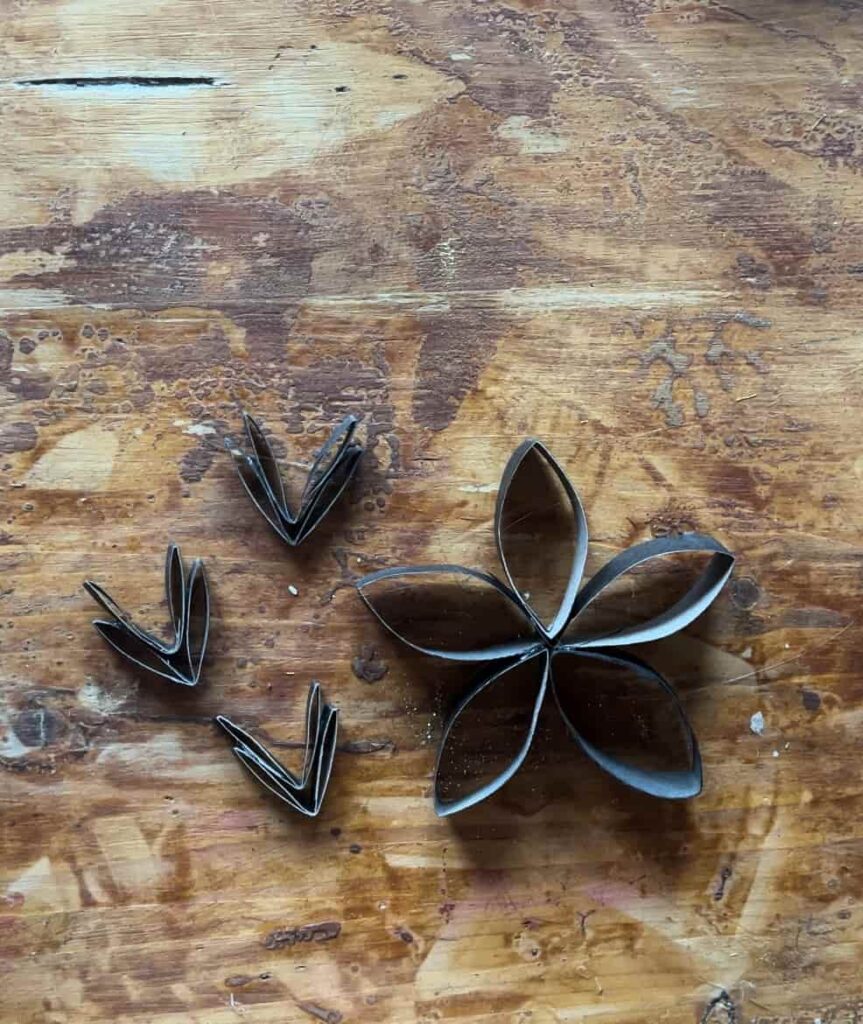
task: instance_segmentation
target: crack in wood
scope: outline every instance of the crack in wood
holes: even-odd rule
[[[719,901],[724,897],[726,884],[732,875],[732,869],[728,866],[724,866],[721,871],[719,881],[714,892],[713,897],[715,901]]]
[[[22,87],[50,87],[54,86],[79,88],[132,86],[138,88],[197,87],[203,86],[210,87],[225,84],[210,76],[133,76],[85,76],[49,77],[18,80],[15,84]]]

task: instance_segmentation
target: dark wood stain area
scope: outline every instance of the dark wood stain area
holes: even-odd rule
[[[863,840],[860,589],[863,583],[860,310],[863,222],[863,13],[857,3],[687,0],[323,0],[169,1],[156,5],[50,0],[4,5],[0,94],[0,728],[0,954],[3,1024],[229,1024],[430,1024],[434,1022],[652,1024],[843,1024],[863,1014]],[[583,495],[592,530],[589,572],[624,545],[693,528],[716,535],[740,555],[733,581],[707,617],[649,657],[676,682],[703,746],[706,792],[686,805],[659,805],[601,777],[550,723],[524,772],[489,803],[452,821],[433,817],[429,787],[442,721],[466,677],[410,655],[377,629],[352,590],[357,576],[389,564],[446,560],[497,570],[490,530],[497,482],[510,451],[528,433],[546,440]],[[345,412],[360,416],[368,453],[344,503],[299,552],[282,549],[246,500],[224,449],[246,407],[258,413],[290,462],[306,460]],[[214,597],[211,650],[199,690],[183,693],[135,677],[100,644],[81,580],[92,576],[145,617],[164,618],[161,570],[168,539],[206,560]],[[330,793],[319,820],[293,819],[251,784],[210,722],[224,712],[258,730],[290,760],[299,757],[307,682],[315,677],[344,723]]]

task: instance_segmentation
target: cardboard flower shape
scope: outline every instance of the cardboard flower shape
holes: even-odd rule
[[[92,623],[105,640],[123,657],[145,671],[181,685],[194,686],[198,683],[208,640],[210,607],[208,586],[202,561],[196,558],[186,573],[179,547],[171,542],[167,551],[165,570],[165,586],[172,633],[168,639],[162,639],[137,625],[100,585],[88,579],[83,586],[111,617],[110,621],[96,620]]]
[[[622,648],[675,635],[709,607],[729,577],[735,557],[712,537],[693,533],[641,542],[615,556],[581,587],[588,546],[587,519],[580,499],[559,464],[541,442],[529,438],[516,449],[503,474],[495,512],[495,539],[506,582],[484,572],[450,564],[387,568],[362,578],[356,585],[365,603],[387,629],[415,650],[451,661],[492,663],[456,707],[444,729],[435,772],[435,810],[441,817],[461,811],[493,794],[519,771],[533,743],[541,708],[550,692],[572,737],[590,759],[621,782],[650,795],[678,799],[697,795],[702,787],[702,767],[696,739],[674,689],[657,671]],[[529,713],[516,726],[516,748],[500,770],[481,780],[468,771],[463,793],[450,799],[440,783],[465,720],[480,703],[515,686],[528,692]],[[583,627],[588,611],[646,563],[671,556],[693,557],[704,564],[684,595],[638,621],[596,630]],[[668,767],[669,751],[654,743],[649,757],[632,758],[616,742],[606,743],[591,738],[589,708],[596,701],[589,679],[594,670],[615,671],[610,696],[603,713],[614,718],[625,704],[634,703],[633,723],[643,724],[647,717],[676,726],[678,763]],[[535,530],[525,550],[524,523],[532,518],[565,535],[567,554],[563,565],[554,561],[556,592],[545,608],[533,584],[546,581],[552,537],[537,539]]]
[[[291,507],[283,477],[271,447],[255,418],[244,412],[244,424],[251,455],[229,444],[228,449],[235,462],[242,482],[253,503],[272,528],[287,545],[296,546],[302,543],[320,523],[341,495],[356,470],[363,448],[353,440],[358,420],[350,415],[343,419],[317,454],[306,478],[296,509]]]
[[[232,742],[234,754],[261,785],[294,810],[308,817],[317,816],[322,806],[331,774],[337,739],[338,709],[324,703],[319,683],[315,681],[310,685],[307,702],[305,752],[302,770],[299,776],[284,767],[265,746],[225,716],[217,716],[215,720]]]

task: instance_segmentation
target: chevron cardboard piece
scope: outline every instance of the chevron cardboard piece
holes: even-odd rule
[[[346,416],[335,428],[314,459],[296,508],[289,503],[285,482],[270,444],[257,421],[249,413],[243,413],[246,435],[251,454],[229,445],[228,449],[234,461],[243,484],[254,505],[281,539],[290,546],[297,546],[307,539],[338,500],[356,470],[363,448],[353,439],[358,422],[355,416]]]
[[[338,732],[338,710],[324,702],[320,684],[314,680],[310,685],[307,699],[305,753],[299,776],[281,764],[263,744],[225,716],[217,716],[215,720],[233,744],[233,753],[262,786],[294,810],[307,817],[316,817],[320,811],[327,789],[332,769]]]
[[[172,632],[168,639],[160,639],[157,635],[138,626],[100,585],[88,579],[82,585],[110,616],[110,620],[94,620],[93,624],[103,638],[124,658],[146,672],[184,686],[194,687],[198,684],[208,641],[210,608],[209,590],[202,560],[195,558],[187,572],[178,545],[172,542],[168,547],[165,568],[165,586]]]

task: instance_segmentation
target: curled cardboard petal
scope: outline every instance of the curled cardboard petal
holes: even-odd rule
[[[261,481],[269,499],[275,507],[286,506],[286,497],[283,480],[274,454],[270,444],[257,421],[248,413],[244,411],[243,416],[247,438],[254,454],[253,463],[260,476]]]
[[[217,716],[215,720],[232,742],[234,753],[244,766],[262,786],[294,810],[308,817],[317,816],[321,809],[331,775],[337,740],[338,710],[324,703],[319,684],[314,681],[310,686],[307,700],[305,749],[301,774],[297,775],[286,767],[258,740],[224,716]]]
[[[328,439],[316,455],[309,473],[303,492],[303,498],[311,496],[314,492],[322,486],[327,477],[346,456],[349,447],[356,449],[359,445],[351,444],[358,422],[354,416],[347,416],[336,426]]]
[[[281,471],[270,444],[257,421],[248,413],[243,414],[250,455],[236,448],[229,448],[244,487],[253,503],[282,541],[291,546],[298,546],[313,532],[337,501],[355,473],[363,448],[352,439],[358,422],[354,416],[347,416],[338,424],[317,454],[307,475],[297,508],[290,505]]]
[[[508,663],[480,680],[459,702],[446,724],[441,740],[435,769],[434,806],[438,816],[448,816],[462,811],[484,800],[496,792],[516,774],[524,762],[534,741],[540,712],[547,690],[549,659],[545,651],[540,650]],[[457,761],[462,751],[453,752],[455,732],[473,703],[488,690],[501,688],[519,672],[525,677],[530,690],[525,716],[517,724],[518,731],[515,737],[515,750],[507,752],[505,766],[500,770],[492,769],[492,777],[485,781],[479,772],[468,772],[468,768],[454,769],[467,777],[467,792],[450,799],[446,794],[445,774],[448,760]],[[467,742],[476,749],[468,750],[468,756],[473,756],[481,762],[487,759],[487,754],[476,748],[475,737],[469,737]],[[495,722],[491,729],[499,729]]]
[[[99,585],[93,581],[87,579],[83,584],[84,588],[111,618],[112,622],[122,626],[124,631],[132,635],[141,643],[163,653],[169,653],[175,649],[176,641],[176,633],[172,633],[171,637],[166,640],[140,627],[132,620],[130,615]]]
[[[587,651],[577,647],[560,646],[553,654],[551,672],[551,689],[567,729],[584,752],[600,767],[626,785],[650,795],[668,799],[684,799],[698,795],[702,788],[702,764],[696,738],[676,692],[660,674],[644,662],[629,654]],[[642,734],[640,749],[628,748],[618,735],[614,744],[591,741],[580,721],[592,696],[589,670],[591,663],[612,667],[636,682],[636,691],[641,691],[631,703],[626,723],[637,723],[637,730],[643,733],[650,719],[664,722],[663,738]],[[584,666],[584,677],[573,684],[566,677],[566,670]],[[667,740],[669,724],[677,727],[680,740],[672,745]],[[609,694],[611,702],[623,703],[623,686]],[[598,712],[619,715],[620,708],[601,706]],[[682,763],[674,766],[675,758]]]
[[[303,542],[323,520],[337,501],[353,476],[363,451],[358,445],[351,445],[344,449],[338,461],[334,463],[316,486],[310,490],[306,503],[294,526],[293,534],[297,545]]]
[[[500,559],[510,586],[542,631],[549,636],[557,636],[569,619],[583,573],[588,549],[588,530],[586,517],[580,498],[564,472],[546,447],[538,440],[528,439],[516,449],[505,468],[498,493],[495,512],[495,538]],[[514,549],[519,546],[519,535],[514,530],[524,531],[531,520],[543,523],[554,510],[566,521],[553,525],[554,532],[566,531],[571,549],[561,591],[556,594],[556,610],[547,618],[536,609],[533,594],[526,593],[526,583],[534,590],[537,583],[547,585],[547,581],[525,578],[512,567]],[[519,481],[526,477],[528,491],[519,499]],[[532,544],[528,553],[533,563],[538,562],[536,546]],[[546,536],[543,541],[550,543],[559,538]],[[536,469],[545,470],[545,479],[536,473]],[[551,494],[549,483],[560,493]]]
[[[399,639],[417,651],[452,661],[474,662],[521,656],[539,643],[530,619],[511,590],[491,575],[456,565],[441,564],[411,567],[393,567],[376,572],[358,580],[356,586],[363,600],[380,622]]]
[[[178,672],[171,656],[164,654],[157,646],[142,642],[135,632],[127,628],[127,624],[111,621],[94,620],[93,625],[99,634],[119,655],[139,669],[156,676],[181,685],[190,685],[187,678]]]
[[[109,621],[95,620],[93,624],[103,638],[124,658],[145,671],[184,686],[195,686],[199,680],[208,640],[210,607],[208,586],[202,562],[196,559],[187,574],[178,546],[172,543],[167,550],[165,574],[166,596],[173,633],[167,641],[135,624],[129,616],[102,587],[90,580],[84,582],[84,588],[111,617]]]
[[[189,678],[197,680],[200,675],[202,665],[208,642],[210,618],[210,602],[209,589],[202,560],[196,559],[192,565],[185,590],[183,625],[184,644],[188,661]]]
[[[183,618],[186,604],[185,597],[186,579],[179,546],[172,542],[168,548],[165,566],[165,584],[169,613],[175,636],[181,636],[184,628]]]
[[[627,549],[613,558],[595,574],[578,595],[573,611],[572,624],[577,627],[577,617],[617,580],[625,574],[651,560],[673,555],[689,553],[711,555],[706,567],[686,593],[668,609],[638,625],[622,627],[600,636],[578,639],[578,647],[593,648],[637,644],[658,640],[678,632],[691,623],[709,607],[725,585],[734,565],[734,556],[722,545],[709,536],[694,533],[650,540]]]

